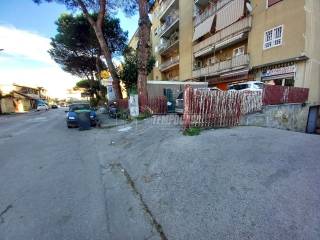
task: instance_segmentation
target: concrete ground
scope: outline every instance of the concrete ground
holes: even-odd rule
[[[203,131],[200,136],[188,137],[182,135],[178,126],[166,125],[154,118],[124,126],[86,131],[67,129],[64,120],[65,113],[61,110],[51,110],[40,114],[0,120],[0,239],[12,240],[21,239],[88,239],[92,240],[109,239],[177,239],[181,240],[206,239],[291,239],[320,239],[320,192],[319,188],[320,176],[320,136],[292,132],[274,129],[247,127]]]
[[[167,239],[255,239],[259,240],[268,239],[320,239],[320,137],[318,136],[267,128],[247,127],[203,131],[200,136],[192,137],[183,136],[177,127],[170,127],[153,124],[148,120],[121,134],[116,128],[107,132],[108,140],[100,155],[105,167],[104,176],[107,196],[113,196],[107,202],[109,206],[107,212],[109,219],[117,219],[116,223],[110,221],[113,239],[143,239],[148,238],[140,223],[139,218],[135,219],[132,213],[132,209],[136,210],[123,195],[129,196],[128,187],[131,191],[131,195],[140,201],[140,208],[145,214],[146,220],[156,220]],[[134,184],[127,184],[127,188],[116,179],[127,179],[127,172]],[[147,212],[145,206],[151,211],[152,219]],[[123,201],[118,201],[118,196],[122,196]],[[123,231],[122,226],[126,226],[127,231]]]

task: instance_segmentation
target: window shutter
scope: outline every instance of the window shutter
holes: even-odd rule
[[[275,4],[283,0],[268,0],[268,7],[270,7]]]

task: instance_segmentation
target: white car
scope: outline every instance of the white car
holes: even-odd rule
[[[42,103],[41,103],[37,105],[37,110],[36,108],[37,111],[46,110],[46,112],[49,108],[46,104]]]
[[[241,91],[262,91],[264,86],[264,84],[263,82],[255,81],[247,81],[249,82],[245,82],[237,84],[229,85],[229,86],[228,90],[231,91],[236,91],[234,90]]]

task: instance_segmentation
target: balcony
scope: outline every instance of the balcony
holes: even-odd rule
[[[179,5],[178,7],[179,0],[165,0],[167,1],[163,1],[165,2],[161,4],[159,12],[159,18],[161,21],[165,19],[173,9],[178,9]]]
[[[217,75],[222,73],[234,70],[237,70],[249,66],[249,56],[250,55],[246,54],[245,55],[241,55],[237,56],[234,57],[229,60],[223,61],[201,68],[197,69],[193,71],[193,76],[194,78]]]
[[[197,57],[203,56],[210,53],[214,50],[218,50],[242,40],[246,38],[247,38],[246,32],[250,31],[251,27],[252,17],[250,16],[241,20],[218,32],[212,36],[206,39],[195,45],[194,44],[193,51],[193,52],[196,58]]]
[[[159,53],[160,55],[164,55],[174,50],[178,49],[179,45],[179,40],[176,40],[171,42],[169,41],[164,43],[160,45],[159,46]]]
[[[208,8],[202,13],[196,16],[194,20],[194,27],[195,27],[204,21],[208,18],[215,14],[219,10],[227,4],[234,0],[221,0],[214,4],[210,4]],[[199,3],[207,2],[209,1],[204,1],[196,0],[195,3],[199,2],[198,6],[199,5],[202,5]]]
[[[171,34],[179,28],[179,16],[178,11],[176,11],[171,14],[172,15],[167,16],[166,21],[160,28],[159,33],[160,31],[160,33],[159,37],[161,38],[166,37],[164,38],[169,38]]]
[[[167,71],[168,70],[175,66],[179,65],[179,56],[175,56],[177,57],[173,57],[169,60],[164,62],[165,63],[160,64],[159,68],[161,72]]]
[[[179,48],[179,32],[175,32],[168,38],[170,39],[162,39],[163,41],[163,43],[158,46],[159,52],[162,55],[164,55],[170,52]]]

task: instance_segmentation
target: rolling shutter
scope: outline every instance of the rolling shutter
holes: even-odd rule
[[[234,0],[222,8],[217,14],[217,18],[216,31],[218,31],[224,28],[225,28],[238,20],[243,16],[244,16],[244,0]]]
[[[209,33],[212,27],[213,22],[215,17],[215,15],[214,15],[210,17],[196,27],[194,33],[193,37],[193,41],[197,40],[198,39],[208,33]]]

